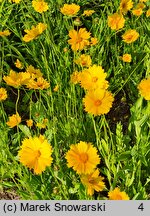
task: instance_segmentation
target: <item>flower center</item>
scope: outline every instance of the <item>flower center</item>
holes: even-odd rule
[[[43,83],[39,83],[41,82],[37,83],[37,85],[39,88],[43,87]]]
[[[78,43],[82,42],[82,38],[79,36],[78,35],[76,42],[77,43]]]
[[[86,153],[82,153],[80,156],[80,159],[82,163],[86,163],[88,159],[88,155]]]
[[[122,8],[124,9],[128,8],[127,7],[126,3],[122,3]]]
[[[70,9],[69,13],[72,14],[76,13],[75,12],[74,9]]]
[[[96,100],[94,104],[96,105],[94,106],[100,106],[102,104],[101,100]]]
[[[84,67],[86,65],[86,61],[82,61],[81,65],[82,64]]]
[[[116,196],[116,200],[122,200],[122,196],[118,194]]]
[[[132,40],[133,36],[131,35],[130,34],[127,38],[127,40]]]
[[[89,178],[89,183],[92,184],[93,184],[97,183],[95,178],[91,178],[90,180]]]
[[[39,158],[41,156],[41,152],[38,150],[36,151],[35,152],[35,158]]]
[[[93,77],[92,80],[92,82],[97,82],[98,78],[99,77]]]

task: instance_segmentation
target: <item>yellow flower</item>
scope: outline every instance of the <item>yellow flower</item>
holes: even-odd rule
[[[147,2],[147,0],[139,0],[139,2]]]
[[[70,81],[71,83],[76,84],[80,82],[80,75],[81,73],[77,71],[75,71],[71,74]]]
[[[88,40],[90,37],[90,33],[85,30],[87,29],[83,28],[80,28],[79,31],[74,30],[70,30],[69,33],[69,37],[72,38],[68,40],[68,42],[71,46],[72,50],[75,51],[84,49],[85,46],[89,45],[89,41]]]
[[[122,14],[115,13],[109,16],[108,17],[108,21],[107,19],[108,23],[108,26],[113,30],[118,30],[124,27],[125,20]]]
[[[139,34],[136,30],[132,29],[127,30],[123,35],[122,34],[123,41],[127,43],[131,43],[137,40],[139,36]]]
[[[94,194],[94,190],[98,192],[102,191],[105,187],[105,183],[103,182],[104,178],[100,176],[99,175],[99,171],[97,168],[96,170],[91,173],[92,174],[83,175],[81,176],[81,180],[82,184],[84,184],[86,186],[87,190],[87,194],[91,196]]]
[[[8,30],[3,30],[5,31],[0,31],[0,36],[8,36],[12,33]]]
[[[105,80],[105,79],[107,75],[104,71],[101,66],[98,66],[94,65],[92,66],[87,69],[85,69],[81,72],[80,77],[80,83],[81,87],[82,87],[86,90],[91,90],[95,89],[99,87],[100,88],[106,89],[108,86],[108,81]]]
[[[42,129],[46,128],[48,121],[48,119],[46,118],[42,120],[44,121],[42,123],[40,122],[37,123],[36,126],[41,129]]]
[[[41,135],[38,137],[33,137],[27,138],[22,141],[22,145],[21,148],[18,153],[19,157],[19,161],[25,166],[26,166],[31,169],[33,169],[35,174],[41,174],[44,170],[45,172],[46,167],[51,165],[52,161],[53,160],[51,156],[52,152],[52,148],[51,146],[45,138]]]
[[[122,193],[119,188],[115,188],[114,190],[109,192],[108,194],[109,200],[129,200],[129,196],[123,191]]]
[[[96,11],[92,10],[84,10],[83,15],[84,16],[90,16]]]
[[[92,61],[90,55],[87,55],[83,54],[73,62],[75,62],[75,63],[83,67],[89,67],[92,63]]]
[[[143,3],[138,3],[136,6],[137,9],[143,9],[147,6]]]
[[[120,12],[124,14],[128,12],[133,6],[133,4],[132,0],[121,0],[120,5]]]
[[[97,149],[90,143],[88,143],[80,141],[79,143],[74,145],[74,144],[70,146],[70,150],[67,153],[65,158],[67,159],[68,167],[73,167],[74,170],[79,174],[90,174],[96,167],[100,162],[100,159],[97,153]]]
[[[32,79],[29,80],[27,84],[26,83],[27,88],[32,89],[40,89],[41,90],[49,88],[50,86],[49,82],[48,82],[42,77],[37,78],[36,80]]]
[[[40,13],[42,13],[48,10],[48,4],[43,0],[33,0],[32,3],[33,8],[34,6],[34,10]]]
[[[23,64],[21,63],[19,59],[17,59],[15,63],[15,66],[20,69],[24,68],[23,67]]]
[[[141,80],[141,81],[138,86],[139,91],[141,95],[146,99],[144,100],[150,100],[150,78],[145,79]]]
[[[96,116],[104,114],[107,114],[110,110],[111,106],[112,108],[112,103],[114,100],[113,96],[112,96],[111,92],[108,91],[103,89],[97,88],[97,89],[93,91],[89,91],[85,96],[85,98],[83,98],[83,102],[85,107],[85,111]]]
[[[54,88],[53,91],[56,92],[58,91],[59,87],[58,83]]]
[[[65,5],[61,8],[60,9],[60,10],[63,15],[72,16],[76,15],[80,9],[80,6],[72,3],[73,4],[63,4]]]
[[[4,76],[3,78],[4,80],[7,84],[16,88],[18,88],[22,85],[25,85],[28,81],[30,78],[30,74],[25,72],[23,72],[17,73],[12,70],[10,70],[10,72],[9,76]]]
[[[125,54],[122,56],[122,60],[125,62],[131,62],[131,55],[129,54]]]
[[[9,2],[13,2],[18,4],[18,2],[19,4],[21,0],[9,0]]]
[[[146,12],[146,17],[149,17],[150,15],[150,10],[149,8]]]
[[[46,118],[43,119],[43,124],[47,125],[48,121],[48,119]]]
[[[24,30],[27,34],[23,37],[23,41],[28,42],[36,38],[41,34],[42,34],[42,33],[47,27],[47,25],[43,23],[40,23],[36,26],[32,26],[31,30]]]
[[[133,15],[139,16],[142,15],[143,11],[141,8],[137,8],[139,9],[133,9],[132,11]]]
[[[42,123],[38,122],[36,125],[36,127],[40,128],[38,129],[43,129],[47,127]]]
[[[92,46],[97,44],[98,43],[98,39],[94,37],[91,37],[90,45]]]
[[[0,88],[0,101],[6,100],[7,96],[7,92],[5,88]]]
[[[68,52],[68,48],[65,47],[63,50],[65,53]]]
[[[26,121],[28,127],[32,127],[33,125],[33,120],[31,119],[27,120]]]
[[[14,114],[13,115],[9,117],[9,121],[5,123],[11,128],[12,128],[16,126],[21,122],[21,118],[18,113]]]
[[[36,69],[31,65],[29,65],[26,70],[27,74],[28,72],[32,78],[38,78],[43,76],[43,75],[40,70],[41,69]]]

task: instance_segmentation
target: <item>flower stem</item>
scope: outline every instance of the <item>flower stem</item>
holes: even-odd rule
[[[20,89],[18,89],[18,93],[16,103],[15,107],[16,111],[17,114],[18,111],[18,104],[20,96]]]

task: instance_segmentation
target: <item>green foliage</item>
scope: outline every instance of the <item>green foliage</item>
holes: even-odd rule
[[[139,17],[133,16],[131,12],[127,15],[125,28],[117,32],[111,30],[107,24],[107,17],[118,9],[119,5],[117,0],[113,2],[92,0],[68,1],[60,0],[56,1],[46,0],[49,6],[49,10],[41,14],[34,11],[30,1],[22,1],[17,5],[4,0],[0,2],[0,31],[7,29],[11,30],[11,35],[7,37],[0,37],[0,85],[8,90],[8,99],[0,103],[0,180],[0,189],[7,191],[15,190],[20,199],[92,199],[108,199],[107,192],[117,187],[124,191],[129,195],[130,199],[137,200],[142,200],[150,199],[150,109],[150,105],[149,101],[145,101],[138,93],[137,86],[142,78],[150,76],[150,64],[149,59],[150,55],[148,38],[150,29],[148,19],[144,14]],[[112,114],[104,116],[96,117],[91,116],[84,111],[82,100],[84,93],[80,86],[71,84],[70,77],[73,71],[83,69],[74,64],[74,58],[83,52],[91,56],[93,64],[101,65],[107,73],[107,79],[110,84],[109,88],[113,93],[115,97],[116,107],[112,107]],[[67,167],[67,163],[65,156],[71,144],[75,144],[81,141],[92,142],[95,147],[97,147],[101,160],[99,167],[101,175],[104,177],[106,186],[105,190],[91,197],[88,196],[85,188],[82,184],[79,176],[72,169]],[[41,175],[34,175],[32,171],[25,167],[19,162],[18,153],[23,139],[33,136],[39,136],[40,134],[44,135],[53,148],[53,162],[52,166],[47,168]],[[79,14],[81,21],[81,27],[85,27],[89,31],[93,37],[97,37],[98,44],[78,53],[73,52],[67,42],[69,38],[68,31],[73,28],[79,28],[73,25],[76,17],[70,18],[64,16],[59,12],[64,3],[75,3],[81,6]],[[7,85],[3,80],[3,76],[9,74],[10,69],[20,72],[25,70],[28,65],[32,65],[42,71],[44,77],[50,84],[49,90],[31,90],[21,87],[19,95],[16,89]],[[25,43],[22,39],[25,33],[24,29],[28,29],[40,22],[47,23],[48,27],[42,35],[29,43]],[[123,43],[121,36],[125,30],[131,28],[136,28],[140,35],[140,39],[131,45]],[[7,123],[8,117],[16,112],[18,111],[22,119],[21,124],[14,128],[8,128]],[[119,58],[125,53],[130,53],[132,56],[132,63],[125,63]],[[87,9],[95,9],[95,13],[89,17],[83,17],[82,12]],[[23,70],[16,68],[14,64],[17,58],[24,64]],[[44,118],[49,120],[44,128],[37,128],[37,123],[43,123]],[[33,127],[27,127],[26,122],[29,118],[33,120]],[[59,87],[58,92],[53,90],[57,84]],[[125,110],[127,115],[122,114]],[[123,103],[125,97],[124,107]],[[146,9],[148,9],[148,3]]]

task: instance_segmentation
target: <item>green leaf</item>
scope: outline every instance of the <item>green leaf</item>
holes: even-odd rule
[[[104,156],[109,155],[109,150],[108,143],[105,143],[107,142],[103,139],[101,139],[101,143],[102,151],[104,152]]]
[[[5,182],[7,181],[1,183],[3,187],[11,188],[15,186],[15,184],[10,182]]]
[[[126,161],[132,158],[131,153],[131,151],[128,151],[124,152],[120,154],[119,155],[117,159],[117,161]]]
[[[26,125],[18,125],[19,129],[28,137],[31,137],[31,133],[29,129]]]

